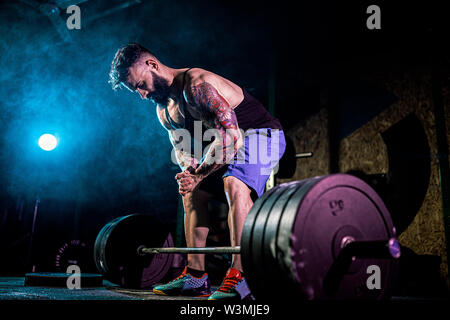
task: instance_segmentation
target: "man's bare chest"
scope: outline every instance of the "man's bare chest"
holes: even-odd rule
[[[167,128],[171,129],[192,127],[194,121],[202,121],[202,125],[203,125],[207,128],[214,128],[214,117],[210,114],[206,112],[202,112],[199,109],[192,106],[187,103],[181,103],[171,100],[166,107],[158,107],[158,116],[162,124]]]

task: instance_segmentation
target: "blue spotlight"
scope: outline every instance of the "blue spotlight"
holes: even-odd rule
[[[56,147],[58,143],[56,137],[50,134],[43,134],[39,139],[38,143],[41,148],[46,151],[50,151],[56,148]]]

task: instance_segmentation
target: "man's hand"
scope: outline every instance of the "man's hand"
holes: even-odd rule
[[[202,176],[197,174],[195,174],[195,168],[191,166],[187,168],[187,169],[180,173],[176,174],[175,179],[177,180],[179,187],[179,193],[183,196],[187,195],[186,194],[195,190],[198,185],[202,180]]]

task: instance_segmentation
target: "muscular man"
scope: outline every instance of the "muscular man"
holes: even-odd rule
[[[175,176],[179,186],[179,192],[182,196],[185,214],[185,230],[187,247],[204,247],[208,236],[208,200],[214,196],[226,198],[229,208],[228,221],[230,232],[230,242],[232,246],[240,245],[242,231],[245,219],[255,200],[263,194],[265,185],[270,173],[284,152],[285,140],[280,122],[269,114],[263,106],[246,91],[234,83],[216,74],[200,68],[188,68],[174,69],[163,64],[149,50],[138,44],[133,43],[119,49],[113,60],[110,73],[110,82],[114,90],[123,86],[140,95],[142,99],[149,99],[156,104],[157,115],[163,127],[167,129],[170,140],[174,146],[177,161],[182,171]],[[210,284],[205,268],[204,254],[188,254],[188,263],[182,274],[171,282],[154,287],[153,291],[157,294],[176,295],[208,296],[212,300],[240,297],[240,290],[235,289],[246,285],[240,255],[233,255],[232,264],[218,290],[211,294]],[[202,136],[196,138],[194,130],[196,120],[206,129],[215,129],[218,134],[200,158],[182,148],[182,135],[176,134],[182,129],[195,139],[202,140]],[[261,161],[259,155],[262,144],[270,152],[270,161]]]

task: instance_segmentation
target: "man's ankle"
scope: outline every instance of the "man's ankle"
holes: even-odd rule
[[[190,274],[192,276],[197,278],[201,278],[204,274],[205,272],[204,270],[200,270],[193,268],[192,268],[188,266],[186,272]]]

